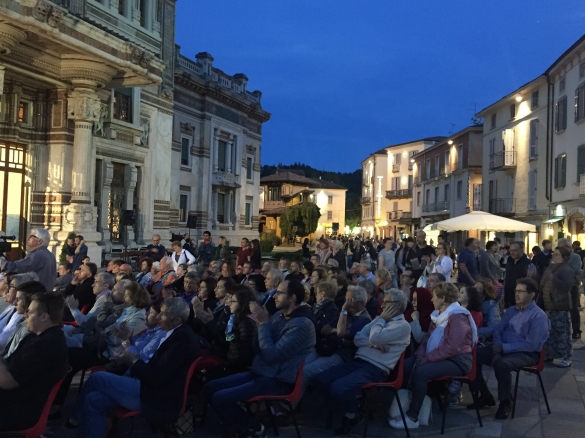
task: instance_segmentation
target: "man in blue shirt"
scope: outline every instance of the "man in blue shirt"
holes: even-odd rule
[[[473,286],[478,281],[480,269],[479,268],[479,259],[476,253],[479,247],[479,241],[475,238],[468,238],[465,242],[465,249],[459,254],[458,261],[458,270],[459,272],[457,280],[458,282],[463,283],[469,286]]]
[[[515,296],[516,306],[507,309],[502,319],[493,332],[493,345],[477,348],[477,375],[475,380],[471,383],[475,391],[480,391],[481,395],[477,403],[479,408],[496,405],[494,399],[488,388],[481,372],[483,364],[492,365],[498,382],[498,398],[500,404],[495,416],[498,419],[505,419],[509,417],[511,406],[511,397],[512,372],[521,368],[536,365],[539,360],[539,354],[548,338],[550,327],[550,322],[546,314],[533,302],[539,289],[537,284],[533,279],[524,278],[517,281],[515,289]],[[475,410],[475,404],[471,404],[467,408]]]

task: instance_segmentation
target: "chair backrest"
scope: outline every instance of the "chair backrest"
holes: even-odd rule
[[[476,377],[477,371],[476,364],[477,344],[474,344],[473,348],[472,349],[472,366],[471,370],[467,376],[468,381],[474,381]]]
[[[180,416],[184,413],[186,406],[188,397],[188,393],[191,379],[198,366],[199,362],[201,361],[203,357],[198,357],[191,365],[187,372],[184,389],[183,403],[181,409],[179,416]]]
[[[297,376],[296,380],[295,385],[290,395],[288,395],[288,398],[290,402],[294,402],[298,401],[301,397],[302,396],[301,392],[302,386],[302,379],[305,361],[303,361],[300,366]]]
[[[404,364],[405,355],[405,351],[403,351],[400,357],[396,366],[391,372],[388,377],[388,383],[392,385],[393,387],[397,389],[401,388],[403,382]]]
[[[39,419],[36,424],[28,429],[20,431],[20,433],[27,437],[41,437],[45,430],[50,410],[63,381],[67,375],[71,370],[70,368],[66,375],[53,386],[41,413]]]
[[[87,315],[87,314],[91,309],[93,307],[90,303],[86,303],[80,310],[80,311],[83,315]]]

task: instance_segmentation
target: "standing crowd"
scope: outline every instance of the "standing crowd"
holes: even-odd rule
[[[475,362],[478,373],[470,388],[480,396],[467,408],[478,409],[496,405],[481,372],[484,364],[493,367],[498,383],[498,419],[508,418],[511,408],[511,372],[537,363],[544,348],[546,361],[560,360],[558,367],[571,367],[572,341],[580,337],[579,304],[584,253],[578,244],[560,238],[554,251],[549,240],[534,248],[529,259],[520,240],[501,246],[498,240],[488,241],[483,250],[478,239],[468,238],[457,257],[445,236],[440,236],[436,247],[427,243],[424,231],[399,243],[390,238],[379,240],[321,237],[313,253],[306,238],[298,260],[262,261],[260,241],[243,238],[233,259],[224,236],[214,241],[207,230],[196,248],[186,234],[182,241],[173,241],[168,251],[157,234],[146,248],[136,270],[125,260],[111,260],[104,272],[88,258],[82,235],[68,243],[65,260],[55,269],[55,258],[47,249],[51,237],[45,229],[33,229],[27,241],[28,255],[18,262],[1,259],[0,293],[8,305],[0,315],[0,432],[28,429],[37,421],[52,388],[60,385],[49,416],[59,420],[73,378],[77,372],[91,370],[64,425],[90,438],[107,436],[107,416],[115,406],[140,411],[154,427],[174,423],[180,415],[188,370],[198,361],[194,379],[205,401],[232,436],[253,437],[265,436],[264,422],[254,423],[240,402],[259,395],[287,395],[293,390],[302,369],[301,395],[319,395],[344,415],[334,434],[346,435],[362,421],[362,401],[356,397],[365,384],[387,381],[404,354],[404,386],[412,391],[405,418],[389,416],[389,426],[399,429],[428,425],[428,394],[440,393],[453,404],[462,403],[461,382],[453,378],[444,387],[431,385],[436,378],[466,376]],[[289,423],[295,408],[273,404],[268,417],[280,425]]]

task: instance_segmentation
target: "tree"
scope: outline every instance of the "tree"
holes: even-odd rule
[[[321,212],[317,204],[309,201],[305,201],[293,206],[287,207],[286,212],[280,217],[280,224],[281,234],[287,238],[291,238],[295,236],[306,236],[316,231]]]

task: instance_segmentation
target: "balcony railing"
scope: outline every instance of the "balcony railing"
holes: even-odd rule
[[[502,151],[490,155],[489,165],[491,170],[498,169],[507,169],[516,167],[516,151]]]
[[[510,214],[515,213],[515,198],[498,198],[496,199],[489,199],[489,213],[498,214]]]
[[[423,212],[435,212],[448,211],[449,209],[449,202],[447,201],[440,201],[436,202],[423,204]]]
[[[398,189],[386,191],[386,198],[389,199],[397,199],[412,198],[412,188],[408,188],[410,189]]]
[[[396,211],[388,212],[389,215],[389,219],[394,220],[408,219],[412,218],[412,213],[410,212],[406,212],[399,210],[400,211]]]
[[[393,164],[392,167],[392,172],[395,173],[400,172],[400,164]]]
[[[371,197],[362,197],[361,200],[361,204],[363,205],[367,205],[371,204]]]

